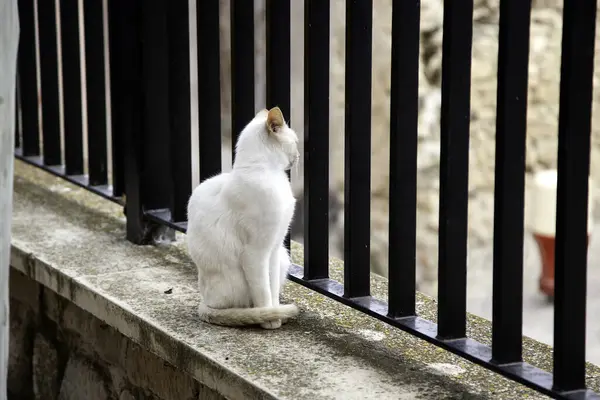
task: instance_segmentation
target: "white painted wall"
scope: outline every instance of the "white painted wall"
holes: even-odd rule
[[[13,158],[15,123],[15,99],[16,65],[19,31],[19,24],[17,8],[17,0],[0,0],[0,400],[5,400],[7,396],[7,388],[6,384],[8,363],[9,307],[9,278],[10,238],[12,205],[13,173]]]

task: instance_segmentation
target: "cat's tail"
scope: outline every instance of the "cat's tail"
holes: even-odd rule
[[[263,324],[273,321],[280,320],[286,320],[295,316],[299,313],[298,307],[293,304],[281,305],[273,307],[241,308],[216,309],[208,306],[201,302],[197,310],[202,321],[212,324],[226,326],[239,326]]]

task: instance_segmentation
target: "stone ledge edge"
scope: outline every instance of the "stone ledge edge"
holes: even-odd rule
[[[277,399],[277,397],[261,386],[237,374],[215,360],[173,337],[168,331],[164,330],[130,310],[117,300],[101,294],[77,279],[70,277],[13,241],[11,245],[10,263],[11,267],[103,321],[122,334],[178,368],[211,389],[228,398],[246,398]],[[188,354],[192,353],[196,355],[183,364],[178,354]]]
[[[278,398],[266,389],[246,378],[237,374],[208,356],[201,353],[196,349],[176,339],[167,331],[142,318],[115,299],[100,294],[92,288],[43,261],[43,259],[29,251],[27,247],[13,238],[12,242],[11,265],[32,279],[67,299],[113,327],[151,352],[180,368],[202,383],[226,397],[236,398],[250,395],[259,398]],[[52,196],[59,196],[67,201],[75,203],[91,212],[97,213],[116,221],[123,221],[122,208],[78,187],[38,169],[17,161],[15,165],[15,174],[27,185],[31,185]],[[523,336],[523,351],[524,361],[548,371],[552,371],[552,347],[525,336]],[[468,337],[487,345],[491,345],[491,321],[467,312],[467,323]],[[431,321],[437,320],[437,300],[417,291],[417,307],[418,315]],[[371,273],[371,285],[374,298],[387,299],[387,279]],[[600,367],[587,362],[587,377],[590,388],[596,391],[600,390]],[[343,277],[343,261],[335,258],[330,258],[330,278],[340,281]],[[191,352],[200,356],[195,358],[196,364],[183,366],[177,358],[178,351]],[[301,244],[292,241],[292,257],[295,264],[304,265],[303,253]],[[135,327],[141,324],[150,327],[153,335],[149,343],[145,342]],[[222,384],[210,375],[211,372],[220,374],[219,379],[227,382],[240,384],[237,391],[230,383]],[[52,190],[51,185],[71,188],[68,192]],[[501,377],[489,371],[471,383],[475,383],[485,376]],[[506,381],[513,389],[525,387],[515,382]],[[424,362],[421,355],[415,353],[415,360]],[[414,339],[425,346],[431,345],[415,337]],[[109,311],[120,310],[119,315],[112,315]],[[483,368],[467,362],[473,368],[485,370]],[[292,287],[302,288],[302,286],[294,283]],[[84,289],[78,294],[77,289]]]

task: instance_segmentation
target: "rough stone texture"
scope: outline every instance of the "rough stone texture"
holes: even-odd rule
[[[32,396],[32,361],[33,331],[31,327],[34,320],[34,313],[25,306],[11,300],[10,304],[9,345],[9,352],[7,384],[11,394],[18,393],[27,396]]]
[[[171,245],[135,246],[125,241],[122,209],[37,170],[17,162],[12,267],[45,286],[39,310],[47,310],[66,334],[61,339],[70,352],[93,363],[105,381],[111,397],[117,399],[125,389],[138,399],[159,398],[149,383],[143,387],[133,385],[128,371],[119,370],[120,360],[130,346],[138,346],[171,365],[160,374],[168,376],[171,366],[189,375],[200,384],[194,393],[199,399],[206,389],[213,395],[232,399],[261,398],[313,399],[318,398],[432,398],[484,398],[505,399],[545,397],[453,355],[295,284],[286,285],[282,301],[298,303],[303,313],[279,330],[231,329],[201,323],[196,316],[198,297],[195,272],[180,240]],[[524,337],[524,360],[543,369],[552,370],[552,355],[550,347]],[[478,341],[490,345],[490,322],[468,315],[468,335]],[[419,293],[417,300],[417,311],[421,317],[436,321],[436,302]],[[386,299],[387,280],[373,274],[371,285],[374,297]],[[600,369],[588,364],[588,385],[598,391]],[[340,281],[342,270],[339,260],[331,260],[331,277]],[[303,264],[301,248],[293,244],[293,260]],[[118,257],[120,264],[107,268],[102,262]],[[159,363],[141,363],[154,369]],[[457,366],[449,370],[445,365]],[[104,349],[110,343],[114,348]]]
[[[148,389],[158,397],[165,399],[171,399],[192,400],[196,398],[197,394],[197,383],[190,377],[178,370],[173,366],[168,364],[147,352],[139,346],[128,346],[124,358],[124,367],[131,383],[136,386],[147,385]]]
[[[59,392],[59,365],[58,352],[54,345],[41,334],[37,334],[35,338],[33,352],[33,390],[35,399],[44,400],[56,399]]]
[[[432,295],[436,295],[439,195],[440,129],[443,0],[421,0],[421,46],[419,80],[419,125],[417,213],[417,256],[419,288]],[[469,233],[468,242],[470,255],[490,246],[493,232],[493,204],[495,149],[496,74],[499,7],[499,0],[475,0],[472,55],[471,104],[471,130],[469,192]],[[531,27],[526,164],[528,175],[540,169],[556,166],[558,106],[560,72],[561,20],[562,2],[557,0],[534,0]],[[388,233],[389,155],[391,28],[392,0],[374,1],[373,24],[372,126],[372,141],[371,268],[378,274],[387,275]],[[330,99],[330,241],[333,256],[341,256],[343,252],[344,96],[345,90],[345,1],[331,0]],[[291,115],[292,125],[299,133],[303,133],[303,28],[302,0],[292,3],[292,62]],[[221,56],[224,65],[222,80],[225,121],[229,118],[229,25],[228,14],[229,0],[221,0],[222,12],[221,29],[224,46]],[[592,152],[592,179],[598,180],[593,171],[600,166],[599,95],[594,96]],[[259,67],[264,60],[264,41],[260,39],[264,33],[264,2],[257,2],[255,21],[257,25],[256,55]],[[294,240],[302,240],[303,218],[295,218],[292,233]],[[298,175],[292,176],[295,193],[302,197],[302,166]],[[257,92],[265,91],[262,75],[257,81]],[[599,82],[600,68],[596,68],[595,86]],[[302,200],[298,207],[300,216],[303,208]],[[262,73],[262,66],[256,73]]]
[[[123,390],[125,391],[122,391],[119,397],[119,400],[136,400],[134,396],[127,390]]]
[[[419,124],[417,214],[417,277],[419,289],[430,295],[436,295],[439,196],[440,127],[443,0],[421,0],[421,39],[419,81]],[[475,254],[491,246],[493,223],[493,207],[497,47],[499,0],[475,0],[472,57],[470,176],[469,181],[469,255]],[[560,71],[561,21],[562,0],[533,0],[529,72],[527,157],[527,176],[539,169],[556,166],[558,102]],[[388,265],[388,193],[390,98],[391,0],[374,1],[373,23],[372,153],[371,256],[371,270],[386,277]],[[345,1],[331,0],[330,95],[330,246],[332,256],[340,257],[343,253],[343,195],[344,147]],[[303,55],[303,0],[296,0],[291,3],[291,115],[285,116],[302,138],[304,130]],[[230,0],[220,0],[221,63],[222,157],[224,170],[231,168],[231,111]],[[255,58],[256,110],[265,106],[265,0],[255,0]],[[192,60],[192,148],[197,148],[197,89],[195,27],[195,0],[191,0],[190,28],[193,36],[190,45]],[[303,227],[303,163],[297,171],[291,171],[295,195],[300,199],[292,229],[292,238],[302,243]],[[599,183],[594,171],[600,166],[599,113],[599,96],[595,94],[592,124],[592,178]],[[198,156],[193,152],[193,182],[198,183]],[[600,68],[596,68],[595,86],[599,81]],[[479,269],[482,265],[472,265],[471,269]]]
[[[105,399],[109,398],[107,389],[103,378],[93,366],[90,362],[75,356],[70,358],[67,365],[62,382],[58,399],[61,400],[100,399]]]
[[[469,245],[471,250],[490,245],[492,239],[495,140],[496,75],[499,5],[498,0],[477,0],[475,4],[473,32],[471,98],[472,103],[469,189]],[[420,94],[421,107],[419,117],[418,210],[417,221],[418,259],[423,270],[422,280],[433,283],[436,278],[439,177],[439,119],[441,75],[443,0],[423,0],[422,5]],[[538,1],[532,11],[528,109],[527,168],[528,173],[556,165],[558,103],[560,72],[561,19],[560,2]],[[376,273],[387,274],[387,211],[389,151],[388,135],[389,119],[391,0],[374,1],[373,87],[372,124],[373,137],[372,206],[372,268]],[[344,90],[341,70],[344,61],[342,49],[344,19],[343,2],[334,0],[332,4],[332,46],[335,50],[332,60],[334,113],[343,111]],[[343,157],[334,150],[332,163],[338,168],[333,175],[333,187],[339,187],[338,196],[343,198]],[[596,111],[593,118],[593,141],[592,172],[600,159],[600,133],[597,122],[599,115]],[[344,130],[342,118],[334,119],[331,132],[334,148],[342,148],[342,136],[335,134]],[[433,294],[435,286],[424,285],[424,289]],[[596,68],[596,77],[600,76],[600,69]]]
[[[27,398],[33,397],[32,386],[32,362],[35,332],[33,328],[38,310],[39,285],[18,273],[11,273],[9,285],[10,295],[10,313],[9,360],[8,381],[9,393],[14,396],[13,390],[22,394]]]
[[[11,273],[11,289],[14,294],[19,288],[19,295],[11,297],[11,321],[18,321],[21,329],[29,332],[24,338],[33,338],[33,358],[22,345],[11,348],[10,370],[14,376],[9,382],[11,398],[20,399],[67,400],[71,399],[158,400],[190,400],[195,399],[220,400],[224,397],[201,384],[179,369],[135,343],[102,321],[50,290],[44,288],[14,269]],[[34,307],[20,300],[42,290],[41,303]],[[16,330],[11,330],[11,337],[24,337]],[[43,315],[35,315],[34,309],[44,311]],[[33,379],[33,394],[30,388]],[[24,288],[31,290],[23,292]]]

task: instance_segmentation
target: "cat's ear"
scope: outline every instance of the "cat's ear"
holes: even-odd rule
[[[285,124],[284,120],[283,115],[279,107],[275,107],[268,111],[267,120],[266,124],[269,132],[273,134],[278,133]]]

